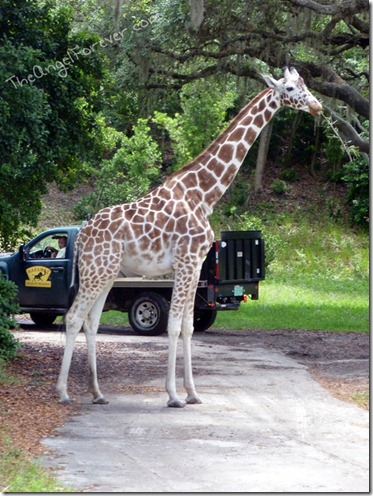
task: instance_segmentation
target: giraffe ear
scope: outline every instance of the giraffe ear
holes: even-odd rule
[[[291,75],[294,76],[298,76],[299,78],[299,73],[297,71],[294,67],[291,67],[290,70]]]
[[[267,85],[268,86],[272,88],[277,89],[279,88],[280,82],[275,80],[275,79],[269,76],[262,76],[265,81]]]

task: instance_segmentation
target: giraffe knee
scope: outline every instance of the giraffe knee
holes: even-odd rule
[[[181,332],[181,319],[177,319],[173,318],[170,314],[169,319],[167,332],[170,337],[179,337]]]
[[[189,316],[184,317],[182,324],[182,335],[185,336],[190,336],[193,334],[194,328],[194,317],[192,312],[192,316],[187,315]]]
[[[77,332],[81,329],[83,322],[84,321],[75,314],[70,312],[67,313],[65,317],[65,321],[66,329],[67,330],[71,333]]]

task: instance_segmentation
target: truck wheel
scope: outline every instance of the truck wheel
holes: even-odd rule
[[[46,313],[30,313],[30,316],[32,320],[36,325],[41,326],[48,326],[52,324],[55,320],[57,316],[58,315]]]
[[[169,302],[162,296],[156,293],[150,292],[146,292],[138,296],[133,302],[128,313],[129,323],[137,334],[146,336],[147,335],[153,336],[163,334],[167,329],[169,306]]]
[[[202,332],[208,329],[212,326],[215,321],[217,315],[217,311],[215,310],[195,310],[194,315],[194,331],[197,332]]]

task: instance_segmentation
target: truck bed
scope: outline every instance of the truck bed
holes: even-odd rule
[[[155,288],[173,288],[174,284],[174,279],[148,279],[141,277],[123,277],[121,278],[117,278],[114,282],[113,287],[118,288],[126,288],[130,287],[135,288],[146,288],[150,289]],[[206,287],[208,282],[204,280],[200,280],[198,286],[199,287]]]

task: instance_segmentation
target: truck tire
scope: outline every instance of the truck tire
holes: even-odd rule
[[[37,325],[42,327],[52,325],[55,320],[57,316],[57,315],[49,313],[30,313],[30,316],[33,322]]]
[[[215,310],[195,310],[194,315],[194,331],[197,332],[202,332],[208,329],[212,326],[215,321],[217,315],[217,311]]]
[[[150,336],[160,335],[165,332],[167,328],[169,309],[169,303],[165,297],[153,292],[145,292],[136,297],[132,303],[128,313],[129,322],[134,331],[139,335]]]

